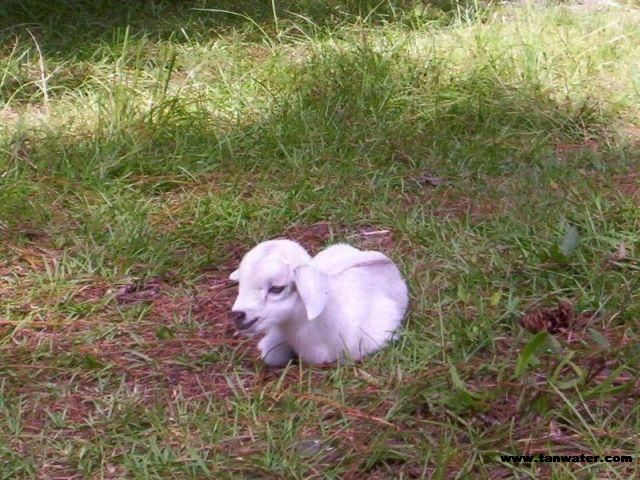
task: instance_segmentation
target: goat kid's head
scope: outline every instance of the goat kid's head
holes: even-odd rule
[[[293,321],[298,321],[304,319],[313,320],[321,314],[325,307],[328,294],[327,276],[318,270],[311,264],[311,256],[298,244],[288,240],[272,240],[257,245],[243,257],[239,268],[230,275],[230,280],[240,282],[238,295],[232,307],[231,317],[237,329],[255,332],[263,332],[274,326]]]

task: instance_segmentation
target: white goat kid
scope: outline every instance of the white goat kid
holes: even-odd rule
[[[345,244],[330,246],[312,258],[302,246],[290,240],[270,240],[259,244],[244,256],[239,267],[229,278],[239,282],[239,294],[232,308],[232,317],[237,329],[265,334],[258,345],[262,357],[267,364],[274,366],[284,365],[297,355],[304,363],[316,364],[336,361],[345,356],[355,360],[379,349],[394,337],[394,333],[401,324],[408,305],[407,287],[394,263],[382,253],[374,251],[362,251]]]

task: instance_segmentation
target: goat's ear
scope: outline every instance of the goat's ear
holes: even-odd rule
[[[229,280],[236,282],[240,281],[239,280],[239,269],[234,270],[229,276]]]
[[[322,312],[326,305],[328,297],[328,279],[326,274],[318,270],[311,265],[302,265],[294,269],[294,278],[297,289],[304,304],[306,309],[308,320],[315,320]]]

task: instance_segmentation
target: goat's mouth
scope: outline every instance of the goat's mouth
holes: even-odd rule
[[[241,323],[236,323],[235,327],[239,330],[246,330],[253,326],[259,319],[259,317],[255,317],[254,319]]]

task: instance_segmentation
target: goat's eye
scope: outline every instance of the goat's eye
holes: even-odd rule
[[[268,293],[271,294],[279,294],[283,292],[285,288],[285,286],[273,286],[269,288]]]

